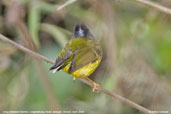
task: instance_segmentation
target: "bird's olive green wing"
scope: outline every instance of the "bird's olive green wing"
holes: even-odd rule
[[[64,48],[61,52],[58,58],[55,63],[55,65],[50,68],[50,72],[51,70],[54,74],[57,70],[58,71],[65,67],[68,63],[70,58],[71,58],[72,50],[73,49],[66,49]]]
[[[102,55],[101,47],[100,49],[100,47],[96,48],[98,47],[93,48],[85,47],[81,47],[83,48],[79,48],[74,52],[73,52],[71,64],[69,69],[68,72],[71,73],[84,66],[90,63],[93,63],[99,58],[97,57]]]

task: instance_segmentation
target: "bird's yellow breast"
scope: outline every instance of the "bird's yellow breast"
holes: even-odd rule
[[[82,67],[71,73],[71,75],[77,78],[83,77],[87,77],[91,74],[93,73],[100,63],[101,62],[101,58],[99,57],[95,62],[91,63],[88,64]],[[68,70],[70,66],[70,64],[66,65],[63,69],[66,73],[68,73]]]

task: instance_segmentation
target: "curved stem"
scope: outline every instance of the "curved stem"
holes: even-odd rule
[[[137,104],[136,103],[125,98],[119,95],[118,94],[105,89],[106,88],[104,88],[100,86],[99,87],[98,85],[97,90],[110,96],[113,98],[115,98],[119,100],[124,103],[125,103],[138,110],[147,114],[152,114],[149,112],[151,112],[150,110]],[[17,43],[13,41],[1,34],[0,35],[0,39],[6,42],[11,44],[15,47],[19,49],[40,60],[42,60],[52,64],[55,64],[55,61],[53,61],[33,51],[29,49],[24,47]],[[88,85],[90,85],[92,87],[94,86],[85,78],[80,78],[80,80]]]
[[[171,9],[168,8],[163,6],[151,1],[147,0],[134,0],[136,1],[143,4],[150,6],[158,10],[167,14],[171,15]]]

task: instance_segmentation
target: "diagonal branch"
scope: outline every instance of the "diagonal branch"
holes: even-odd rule
[[[31,51],[31,50],[20,45],[11,40],[10,40],[6,37],[1,34],[0,35],[0,39],[11,44],[15,47],[31,55],[32,56],[38,58],[36,59],[40,59],[49,63],[54,64],[54,61],[51,60],[33,51]]]
[[[164,13],[171,15],[171,9],[163,6],[154,2],[147,0],[134,0],[136,1],[143,4],[147,5],[156,9]]]
[[[104,88],[100,86],[99,87],[98,85],[97,90],[103,93],[119,100],[124,103],[125,103],[138,110],[147,114],[152,114],[149,112],[151,112],[150,110],[137,104],[136,103],[125,98],[119,95],[118,94],[105,89],[106,88]],[[33,51],[20,45],[21,44],[16,43],[8,38],[1,34],[0,35],[0,39],[6,42],[11,44],[15,47],[21,50],[38,59],[38,60],[42,60],[52,64],[55,64],[55,61],[53,61]],[[84,78],[80,78],[81,81],[92,87],[94,86],[92,85],[91,84],[88,80]]]

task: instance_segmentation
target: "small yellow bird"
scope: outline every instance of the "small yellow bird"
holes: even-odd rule
[[[98,85],[90,79],[87,77],[94,72],[99,65],[102,59],[102,49],[100,45],[97,42],[94,37],[86,26],[82,24],[78,24],[75,28],[74,35],[73,35],[71,40],[67,43],[60,53],[56,61],[55,65],[50,68],[50,71],[54,73],[62,69],[64,71],[69,74],[70,74],[74,77],[73,80],[74,80],[77,78],[85,77],[87,79],[93,84],[93,91],[95,90]]]

